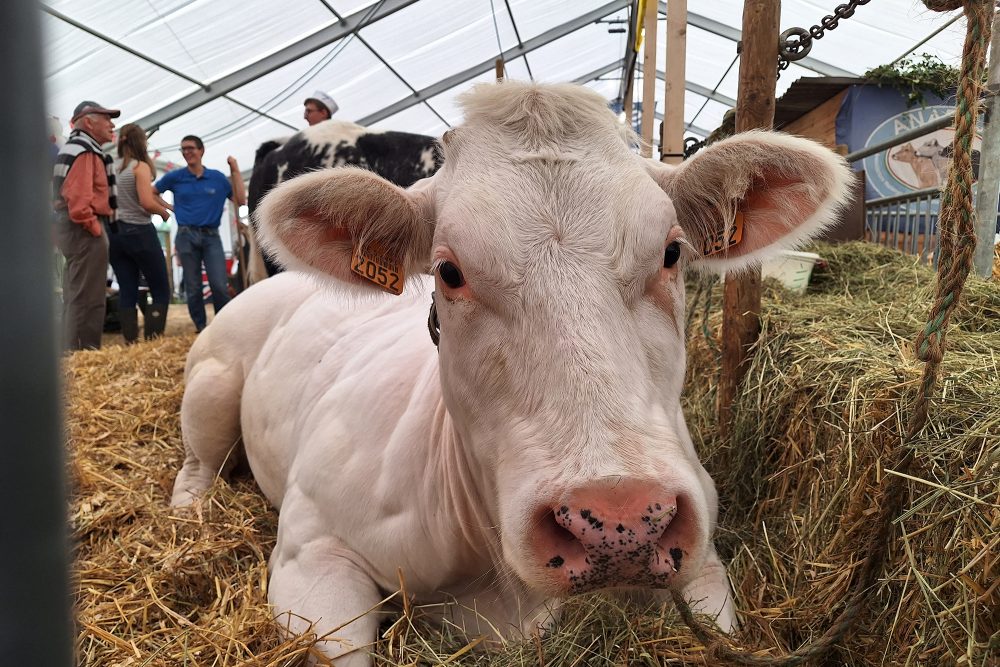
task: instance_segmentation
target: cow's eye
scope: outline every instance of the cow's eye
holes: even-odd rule
[[[438,272],[441,279],[448,287],[455,289],[463,286],[465,283],[464,277],[457,266],[450,262],[444,261],[438,266]]]
[[[665,268],[672,268],[678,261],[681,254],[681,247],[679,242],[675,241],[666,246],[664,254],[664,259],[663,264]]]

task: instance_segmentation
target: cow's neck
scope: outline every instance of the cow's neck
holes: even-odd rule
[[[495,558],[499,552],[496,529],[498,522],[494,491],[495,481],[483,468],[470,453],[470,443],[464,441],[442,399],[438,399],[435,410],[429,444],[433,453],[428,458],[428,464],[432,467],[427,478],[428,483],[434,485],[436,494],[445,505],[444,510],[453,517],[464,541],[482,557]]]

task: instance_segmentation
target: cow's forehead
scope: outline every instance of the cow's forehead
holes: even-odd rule
[[[444,165],[438,179],[436,244],[450,247],[462,261],[485,267],[498,266],[498,272],[527,270],[520,264],[534,262],[545,253],[563,263],[574,262],[608,274],[613,279],[628,281],[657,263],[665,239],[676,222],[672,204],[629,145],[635,137],[617,119],[601,97],[580,87],[522,85],[477,87],[461,98],[466,120],[442,139]]]
[[[507,159],[485,163],[477,170],[456,169],[447,174],[447,185],[439,190],[440,225],[447,229],[453,226],[468,227],[509,228],[511,234],[555,233],[560,234],[585,233],[655,227],[658,233],[666,232],[674,222],[673,208],[667,195],[634,160],[615,164],[599,160]]]
[[[633,162],[632,169],[612,168],[599,162],[542,160],[523,162],[514,160],[472,173],[462,170],[439,197],[435,245],[438,250],[445,248],[456,255],[465,269],[480,274],[479,278],[504,287],[547,278],[542,266],[561,271],[570,269],[604,274],[610,281],[627,282],[659,265],[664,241],[676,224],[676,217],[668,196]]]

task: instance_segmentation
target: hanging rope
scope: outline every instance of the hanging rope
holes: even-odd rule
[[[673,591],[673,599],[684,621],[708,650],[710,664],[714,659],[742,665],[793,666],[821,657],[843,638],[861,614],[883,568],[892,540],[892,520],[901,513],[907,493],[906,477],[914,462],[914,449],[910,445],[927,423],[929,402],[944,352],[945,336],[951,314],[959,301],[965,281],[972,268],[975,245],[971,150],[975,130],[985,57],[992,26],[993,0],[923,0],[931,11],[949,11],[962,7],[967,20],[967,32],[963,52],[956,115],[953,162],[942,198],[939,224],[940,248],[935,299],[926,325],[916,338],[914,345],[916,356],[925,363],[919,391],[912,407],[903,443],[897,450],[889,469],[901,474],[884,476],[872,529],[867,539],[866,556],[843,609],[826,632],[816,640],[784,656],[761,656],[759,651],[733,646],[726,637],[697,619],[680,593]]]

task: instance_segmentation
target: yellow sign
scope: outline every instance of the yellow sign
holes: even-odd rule
[[[402,268],[389,263],[377,255],[371,254],[362,254],[359,248],[355,247],[351,267],[354,273],[393,294],[398,296],[402,293],[405,276]]]
[[[744,223],[744,215],[741,211],[737,211],[732,224],[728,229],[721,230],[716,234],[705,239],[703,250],[703,255],[708,256],[716,254],[736,245],[742,240]]]
[[[636,17],[636,33],[634,46],[634,50],[637,54],[640,50],[643,42],[644,32],[645,0],[639,0]]]

